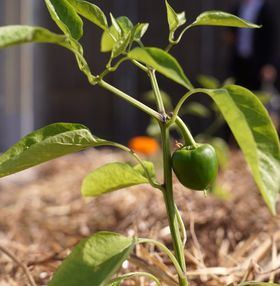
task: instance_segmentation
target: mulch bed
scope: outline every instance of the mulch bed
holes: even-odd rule
[[[158,239],[171,248],[171,240],[161,193],[145,185],[122,190],[94,199],[83,199],[80,194],[80,187],[83,177],[90,171],[106,163],[116,161],[125,161],[129,158],[122,153],[108,150],[93,150],[60,158],[32,169],[1,179],[0,184],[0,251],[0,286],[29,285],[26,276],[21,266],[28,266],[28,271],[34,278],[37,285],[46,285],[52,274],[69,251],[79,240],[100,230],[116,231],[125,234]],[[232,151],[230,164],[225,172],[219,176],[219,184],[229,192],[230,198],[223,200],[211,195],[205,197],[202,192],[194,192],[183,188],[178,182],[174,182],[176,200],[187,229],[188,239],[185,252],[188,268],[188,275],[192,286],[205,285],[209,286],[228,285],[251,280],[280,282],[280,216],[272,217],[266,207],[251,177],[241,154],[237,151]],[[151,245],[137,247],[132,257],[123,267],[122,272],[139,269],[157,274],[164,285],[175,286],[177,280],[168,258]],[[147,281],[140,279],[125,285],[152,285]],[[17,262],[9,256],[17,258]]]

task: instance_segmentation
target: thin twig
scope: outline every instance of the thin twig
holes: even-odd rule
[[[16,258],[14,254],[12,254],[9,250],[4,247],[0,245],[0,250],[11,259],[23,270],[31,286],[36,286],[36,284],[28,268],[21,262]]]

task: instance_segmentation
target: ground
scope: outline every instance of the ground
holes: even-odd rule
[[[80,194],[80,187],[83,177],[90,171],[108,162],[123,161],[129,159],[121,153],[110,150],[93,150],[64,157],[23,172],[0,180],[0,286],[29,285],[21,266],[28,265],[28,273],[34,277],[37,285],[46,285],[52,274],[73,246],[81,239],[100,230],[116,231],[128,235],[155,238],[165,243],[168,247],[172,248],[167,220],[161,193],[145,185],[122,190],[94,199],[83,199]],[[233,285],[237,282],[253,280],[280,282],[280,216],[272,217],[259,194],[241,154],[237,151],[232,151],[230,163],[226,171],[219,175],[219,184],[230,193],[230,197],[222,199],[209,194],[206,198],[203,193],[187,190],[174,180],[176,201],[181,212],[187,229],[188,237],[185,254],[188,267],[188,275],[191,286],[205,285],[210,286]],[[167,258],[151,245],[137,247],[131,259],[123,265],[122,272],[138,269],[157,274],[164,285],[176,286],[176,279],[173,268]],[[138,280],[128,285],[151,285],[148,281]]]

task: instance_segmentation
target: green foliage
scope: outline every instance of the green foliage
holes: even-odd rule
[[[89,196],[93,197],[102,195],[102,194],[128,187],[141,184],[145,184],[149,183],[149,179],[142,166],[137,164],[134,168],[128,164],[124,163],[120,163],[110,163],[103,166],[97,169],[86,176],[83,182],[81,191],[84,196]],[[155,178],[155,172],[153,164],[150,162],[146,162],[145,165],[148,169],[150,177]]]
[[[204,90],[215,102],[223,115],[243,152],[246,160],[252,172],[254,178],[267,205],[275,215],[275,208],[280,188],[280,151],[278,135],[274,128],[271,120],[266,110],[254,94],[242,87],[234,85],[230,85],[223,89],[211,90]]]
[[[64,33],[65,34],[77,40],[78,40],[82,37],[83,33],[83,23],[81,19],[78,15],[75,10],[69,3],[67,0],[45,0],[46,5],[52,18],[57,25]]]
[[[128,53],[128,57],[132,59],[143,63],[153,68],[160,73],[188,89],[193,89],[192,85],[189,80],[186,76],[182,68],[176,59],[168,53],[161,49],[152,47],[148,48],[141,48],[139,47],[134,49]]]
[[[92,135],[88,128],[80,124],[58,123],[49,125],[26,136],[0,156],[0,178],[64,155],[93,147],[106,145],[119,148],[133,156],[139,164],[133,167],[124,163],[111,163],[97,169],[85,178],[82,187],[82,193],[86,196],[96,196],[129,186],[149,183],[154,187],[162,191],[173,241],[175,257],[166,247],[161,246],[172,261],[178,274],[180,286],[188,286],[184,256],[184,226],[173,197],[170,139],[170,129],[175,125],[188,144],[185,151],[193,150],[195,154],[200,153],[199,162],[203,162],[205,158],[184,122],[177,116],[186,98],[195,93],[206,93],[214,100],[231,129],[244,154],[257,184],[270,210],[275,214],[275,206],[280,192],[280,154],[279,139],[266,110],[254,94],[242,87],[231,85],[218,89],[219,83],[211,78],[200,78],[201,83],[209,89],[194,89],[179,63],[169,52],[174,45],[178,44],[187,30],[196,26],[227,26],[243,28],[256,28],[260,27],[235,16],[221,11],[207,11],[198,16],[194,23],[187,26],[185,12],[177,13],[165,0],[169,30],[169,45],[164,49],[156,47],[145,47],[141,40],[148,28],[148,23],[139,23],[135,25],[125,16],[116,18],[110,13],[111,23],[109,27],[105,14],[99,7],[83,0],[45,0],[49,13],[54,21],[64,34],[60,35],[41,27],[19,26],[0,27],[0,48],[31,42],[43,42],[56,44],[71,50],[74,54],[80,69],[86,76],[91,85],[99,85],[151,116],[160,133],[162,141],[164,182],[160,185],[156,181],[153,163],[142,160],[130,149],[120,144],[100,139]],[[70,255],[62,264],[48,286],[90,286],[120,285],[125,279],[133,277],[135,273],[128,273],[120,277],[112,278],[129,255],[138,240],[113,233],[102,232],[80,242]],[[117,70],[121,63],[128,60],[147,74],[151,82],[157,110],[149,107],[138,100],[106,82],[103,77]],[[104,71],[98,75],[93,75],[84,56],[82,45],[78,42],[83,34],[83,22],[80,16],[85,18],[103,30],[101,41],[101,51],[112,53]],[[172,108],[172,103],[165,98],[157,83],[156,74],[157,72],[190,90],[186,95],[182,97],[172,113],[165,111]],[[202,105],[191,103],[180,111],[206,117],[210,114]],[[207,179],[207,169],[202,166],[198,170],[199,182],[203,182],[199,189],[207,187],[214,176]],[[219,141],[213,140],[219,160],[224,166],[226,159],[222,156],[227,153],[225,146]],[[248,282],[239,286],[251,285],[270,286],[275,284]],[[158,279],[147,273],[138,273],[151,279],[159,285]],[[187,187],[194,178],[192,177],[182,181]],[[183,28],[176,41],[174,35],[178,28]],[[188,156],[185,156],[191,173],[193,169]],[[186,178],[183,167],[179,172]],[[212,173],[216,173],[217,167],[215,163]],[[142,242],[149,243],[152,241],[143,239]],[[112,66],[113,61],[118,62]],[[209,145],[208,150],[213,149]],[[152,242],[158,246],[158,242]]]
[[[107,19],[105,15],[101,9],[97,6],[89,2],[81,0],[67,0],[74,8],[78,14],[79,14],[99,27],[104,30],[107,30],[108,26]]]
[[[70,255],[66,258],[58,269],[53,278],[49,283],[48,286],[76,286],[80,285],[87,286],[103,286],[108,284],[112,277],[120,267],[122,263],[126,260],[132,251],[135,243],[135,239],[126,237],[115,233],[107,232],[99,232],[89,238],[83,240],[75,247]]]
[[[90,147],[98,146],[105,141],[95,137],[94,137],[86,127],[80,124],[60,123],[54,123],[31,133],[23,138],[0,156],[0,178],[20,171],[42,163],[64,155],[83,150]]]
[[[199,15],[191,26],[225,26],[229,27],[248,28],[259,28],[260,26],[250,23],[249,22],[234,15],[225,12],[219,11],[208,11]]]
[[[170,35],[170,39],[173,39],[174,32],[181,26],[185,24],[186,22],[186,17],[185,12],[177,13],[174,10],[170,5],[167,0],[165,0],[167,11],[167,18],[169,26]]]
[[[112,26],[111,26],[106,30],[103,33],[101,40],[101,52],[112,52],[111,58],[116,57],[125,52],[128,46],[134,42],[139,42],[146,32],[149,25],[146,23],[139,23],[134,26],[128,17],[124,16],[119,17],[116,19],[111,15]]]
[[[6,48],[6,47],[20,44],[36,42],[39,43],[52,43],[60,45],[64,45],[66,38],[64,35],[55,34],[44,28],[40,27],[29,26],[17,25],[12,25],[10,26],[6,26],[0,27],[0,48]]]

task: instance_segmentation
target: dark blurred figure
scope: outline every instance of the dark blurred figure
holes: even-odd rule
[[[262,26],[260,29],[231,29],[228,33],[228,42],[230,43],[232,50],[232,54],[230,66],[231,70],[230,72],[236,81],[237,84],[242,85],[252,90],[261,90],[263,82],[274,82],[277,76],[276,61],[276,55],[277,35],[276,23],[271,5],[268,0],[240,0],[236,6],[233,12],[235,15]]]

